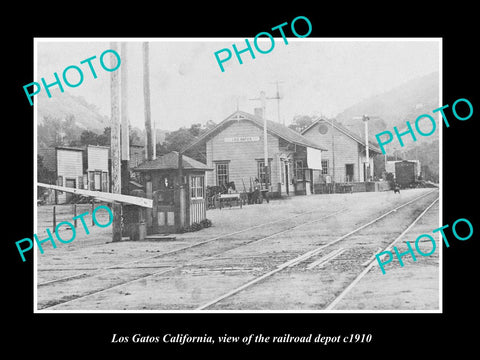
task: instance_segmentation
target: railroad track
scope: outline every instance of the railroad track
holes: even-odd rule
[[[78,270],[84,270],[84,272],[66,277],[55,279],[37,284],[37,287],[42,287],[56,283],[87,277],[96,276],[100,275],[101,272],[114,269],[120,269],[129,265],[140,263],[154,259],[158,259],[170,255],[181,253],[203,245],[229,238],[230,237],[263,227],[278,223],[285,223],[299,217],[314,213],[319,210],[314,209],[309,211],[303,212],[287,218],[283,218],[268,222],[259,224],[243,229],[229,233],[219,235],[209,239],[168,251],[134,260],[94,269],[89,268],[77,269]],[[58,271],[58,269],[38,269],[38,271]],[[74,269],[61,269],[64,270],[76,270]],[[327,216],[331,216],[334,214],[330,214]],[[286,229],[290,229],[288,225]],[[341,209],[343,212],[345,209]]]
[[[104,272],[110,270],[128,269],[157,268],[160,266],[143,266],[127,267],[130,265],[144,262],[189,250],[193,248],[211,243],[266,226],[281,222],[286,222],[299,217],[316,212],[318,210],[312,210],[295,215],[288,218],[284,218],[265,223],[260,224],[244,229],[212,238],[193,244],[159,254],[98,269],[63,278],[41,283],[36,286],[43,287],[58,283],[65,282],[97,276],[103,276]],[[57,305],[71,302],[83,298],[91,296],[152,277],[162,275],[196,264],[233,249],[269,239],[273,237],[301,227],[321,221],[347,210],[343,208],[334,212],[312,220],[293,225],[289,225],[285,228],[272,234],[251,240],[244,241],[239,245],[227,246],[226,249],[215,249],[213,255],[194,260],[177,266],[165,268],[164,265],[161,270],[142,275],[130,280],[126,281],[95,291],[90,291],[87,295],[71,297],[65,301],[56,301],[48,305],[42,306],[40,310],[46,309]]]
[[[432,191],[425,194],[395,208],[343,235],[310,251],[304,253],[292,259],[280,264],[275,268],[253,279],[238,287],[227,292],[204,304],[196,308],[196,310],[206,310],[213,307],[221,302],[253,287],[260,284],[276,274],[291,268],[301,263],[308,261],[325,250],[326,248],[331,247],[345,241],[362,230],[371,226],[391,214],[396,212],[402,208],[432,193]],[[332,310],[377,263],[375,255],[360,265],[366,267],[351,281],[344,288],[323,310]],[[393,240],[384,250],[380,247],[376,253],[383,251],[390,250],[396,242],[404,236],[425,214],[438,200],[438,196],[434,201],[429,204],[407,227],[404,231]],[[345,247],[339,247],[317,260],[310,263],[306,268],[310,270],[323,265],[332,259],[336,258],[345,252]]]
[[[266,236],[243,242],[239,245],[229,246],[227,248],[218,250],[206,257],[189,261],[177,266],[160,266],[161,270],[146,273],[116,284],[76,296],[70,296],[66,299],[53,301],[41,306],[39,311],[93,296],[110,290],[117,289],[148,278],[159,276],[199,264],[204,261],[215,258],[219,255],[244,246],[276,237],[302,227],[327,219],[347,210],[341,209],[333,213],[308,221],[299,224],[287,225],[281,230]],[[370,226],[398,210],[423,198],[436,190],[432,190],[394,208],[338,238],[314,249],[282,263],[274,269],[256,277],[252,280],[198,307],[197,310],[206,310],[226,299],[231,297],[261,282],[275,274],[290,268],[317,255],[323,250],[348,238],[359,231]],[[222,235],[183,247],[159,254],[95,270],[99,273],[88,272],[39,284],[42,287],[61,282],[65,282],[86,277],[99,276],[109,270],[137,269],[146,269],[159,268],[159,266],[147,266],[141,264],[147,261],[175,254],[208,244],[269,225],[280,223],[316,212],[312,210],[285,219],[281,219],[261,224],[227,234]],[[343,253],[342,249],[336,249],[329,256],[333,258]],[[321,261],[311,266],[322,267]],[[138,263],[139,266],[130,266]]]

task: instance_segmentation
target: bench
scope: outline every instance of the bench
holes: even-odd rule
[[[218,198],[219,202],[219,207],[221,210],[223,206],[222,206],[224,202],[228,202],[228,203],[231,208],[232,204],[232,200],[236,202],[236,205],[240,206],[241,209],[242,207],[242,203],[241,194],[237,193],[233,193],[235,194],[220,194]]]

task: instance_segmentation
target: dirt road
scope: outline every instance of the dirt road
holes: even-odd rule
[[[208,211],[206,216],[212,220],[214,226],[194,233],[178,234],[174,241],[155,241],[111,243],[111,236],[103,229],[94,229],[90,235],[79,236],[74,242],[38,254],[37,305],[39,310],[54,311],[86,310],[145,311],[193,310],[202,311],[255,310],[270,311],[291,310],[320,311],[325,309],[365,267],[372,257],[392,241],[430,204],[438,197],[438,190],[426,189],[415,189],[396,194],[389,192],[300,196],[262,204]],[[378,267],[374,267],[333,309],[358,311],[371,310],[439,310],[439,251],[431,256],[418,258],[416,263],[405,258],[404,268],[394,261],[385,267],[387,272],[384,276]],[[415,241],[417,234],[428,233],[439,226],[438,201],[425,215],[398,243],[398,247],[405,245],[402,241]],[[411,202],[371,225],[343,239],[338,239],[387,212],[410,201]],[[221,297],[253,281],[252,285],[227,297]],[[293,259],[301,259],[290,266],[284,265]],[[302,260],[302,256],[309,252],[315,254]]]

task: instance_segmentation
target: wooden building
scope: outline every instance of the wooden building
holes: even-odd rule
[[[263,133],[264,121],[260,113],[255,115],[242,111],[236,111],[225,119],[212,129],[203,134],[185,149],[200,148],[205,152],[207,168],[213,168],[212,172],[207,173],[206,184],[210,186],[221,186],[234,181],[237,192],[249,191],[256,178],[263,184],[268,176],[269,190],[273,196],[278,195],[309,194],[313,193],[312,174],[314,169],[321,170],[321,152],[327,150],[316,141],[311,140],[289,128],[275,122],[267,120],[267,139],[269,172],[265,173],[264,141]]]
[[[83,148],[65,147],[55,147],[56,169],[57,181],[56,185],[74,188],[83,188],[83,181],[84,177],[83,166]],[[61,204],[68,202],[74,194],[62,192],[57,192],[56,199],[56,203]]]
[[[39,148],[38,153],[41,157],[44,166],[54,174],[55,181],[46,181],[49,183],[53,183],[57,185],[75,188],[109,192],[109,147],[89,145],[85,147],[74,147],[60,146],[53,148]],[[73,196],[71,193],[67,193],[51,190],[42,190],[46,203],[64,204],[69,202]]]
[[[316,141],[326,147],[328,151],[322,156],[322,171],[314,173],[314,183],[320,185],[327,183],[344,183],[365,182],[373,180],[373,159],[376,155],[381,154],[380,149],[369,139],[369,160],[366,159],[366,146],[365,139],[333,120],[318,119],[302,131],[302,135],[312,141]]]
[[[87,145],[84,155],[86,170],[84,183],[86,184],[85,189],[109,192],[109,152],[110,148],[106,146],[99,146]]]
[[[209,169],[206,165],[186,156],[182,156],[182,173],[179,172],[179,152],[170,152],[153,160],[144,162],[133,170],[140,174],[140,180],[145,190],[146,197],[153,200],[153,210],[147,209],[146,219],[147,227],[147,234],[177,232],[184,226],[199,222],[206,219],[205,180],[205,174]]]
[[[144,162],[145,158],[145,146],[141,144],[131,143],[130,142],[129,150],[130,158],[129,163],[130,169],[134,169],[135,168],[139,165]]]

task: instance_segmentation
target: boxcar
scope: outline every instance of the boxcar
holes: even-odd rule
[[[407,188],[414,184],[417,180],[417,163],[409,161],[403,161],[395,163],[395,171],[396,181],[400,186],[402,188]]]

